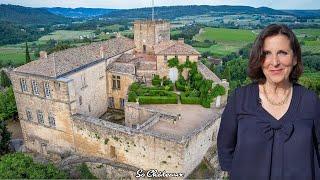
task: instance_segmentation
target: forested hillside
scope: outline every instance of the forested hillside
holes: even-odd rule
[[[252,7],[248,6],[226,6],[228,5],[214,6],[202,5],[200,6],[192,5],[190,6],[174,6],[168,7],[164,6],[155,8],[156,17],[163,19],[173,19],[177,17],[188,16],[207,14],[225,15],[232,14],[258,14],[279,15],[288,15],[288,13],[281,11],[265,7],[257,8]],[[151,8],[140,8],[138,9],[121,10],[109,13],[104,17],[123,18],[150,18]]]
[[[82,18],[93,17],[107,14],[113,11],[116,11],[116,9],[111,9],[93,8],[66,8],[57,7],[53,8],[45,8],[45,9],[54,14],[72,18]]]
[[[51,13],[44,9],[40,8],[32,8],[14,5],[9,5],[1,4],[0,7],[0,21],[6,21],[23,25],[32,25],[36,24],[39,25],[44,24],[65,23],[69,21],[69,19],[62,16],[56,15]]]

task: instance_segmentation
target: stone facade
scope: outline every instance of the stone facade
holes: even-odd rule
[[[163,41],[171,40],[170,39],[170,25],[168,22],[162,21],[135,21],[134,24],[134,39],[136,47],[137,52],[149,53],[153,53],[154,49],[154,45],[155,45]]]

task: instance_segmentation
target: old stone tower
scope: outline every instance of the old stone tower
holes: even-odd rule
[[[134,26],[134,41],[136,48],[137,51],[143,53],[150,53],[154,52],[154,46],[159,43],[163,41],[167,41],[170,40],[170,25],[168,22],[164,21],[135,21]]]

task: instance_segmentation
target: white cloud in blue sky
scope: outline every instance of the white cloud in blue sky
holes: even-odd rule
[[[257,0],[251,1],[247,0],[154,0],[156,6],[161,6],[184,5],[240,5],[256,7],[267,6],[276,9],[320,9],[320,0]],[[73,8],[78,7],[103,8],[120,8],[122,9],[131,8],[150,7],[152,3],[152,0],[25,0],[0,0],[0,4],[12,4],[25,6],[32,7],[69,7]]]

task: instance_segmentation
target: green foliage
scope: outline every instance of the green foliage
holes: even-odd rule
[[[231,74],[230,69],[227,65],[227,68],[226,66],[222,74],[222,78],[227,80],[229,83],[231,79]]]
[[[215,85],[210,94],[211,94],[211,96],[215,98],[215,97],[225,95],[226,93],[226,91],[224,87],[218,84],[216,85]]]
[[[154,77],[152,79],[152,85],[155,86],[160,86],[161,84],[161,80],[159,76],[160,75],[154,75]]]
[[[129,88],[130,91],[134,91],[135,92],[138,88],[139,90],[140,84],[137,82],[135,82],[131,84]]]
[[[6,120],[10,118],[11,118],[17,114],[17,111],[15,99],[12,86],[6,89],[6,90],[2,92],[0,90],[0,121],[2,120]]]
[[[187,82],[181,74],[180,73],[178,79],[175,83],[176,87],[177,90],[181,91],[185,91],[185,87],[187,84]]]
[[[320,72],[316,72],[318,73],[307,73],[303,74],[303,76],[299,78],[299,81],[298,82],[302,85],[315,92],[319,95],[320,95]]]
[[[27,63],[31,62],[31,58],[29,52],[28,46],[27,42],[25,43],[26,49],[26,54],[25,52],[26,59],[26,63]]]
[[[186,97],[186,93],[181,93],[180,98],[181,96],[181,103],[184,104],[200,104],[201,102],[199,97],[190,96],[189,94],[189,98],[187,95]]]
[[[81,175],[81,179],[99,179],[91,173],[89,169],[85,163],[82,163],[81,165],[77,167],[77,169],[80,173]]]
[[[0,121],[0,156],[6,154],[7,152],[8,154],[10,150],[9,147],[9,142],[11,138],[11,134],[7,129],[6,125],[6,121]]]
[[[133,91],[129,91],[128,96],[128,102],[136,102],[137,94]]]
[[[5,87],[9,87],[11,84],[11,82],[8,76],[3,69],[2,71],[1,69],[0,80],[0,86]]]
[[[139,103],[142,104],[177,104],[177,97],[176,95],[174,96],[139,96]]]
[[[21,153],[16,153],[12,154],[7,154],[1,157],[0,164],[0,179],[64,179],[68,178],[67,174],[64,172],[59,170],[51,164],[44,165],[44,164],[35,163],[31,157]]]
[[[178,67],[179,66],[179,62],[178,58],[174,57],[176,58],[169,59],[168,62],[168,67],[173,68],[174,67]]]

